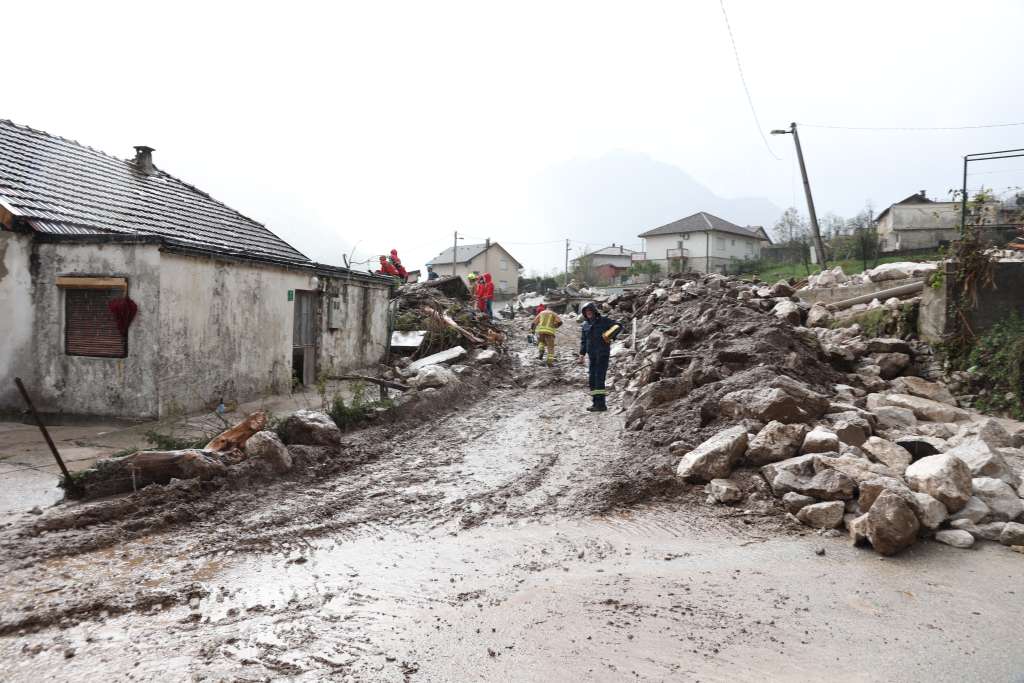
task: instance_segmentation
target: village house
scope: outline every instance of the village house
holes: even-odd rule
[[[572,260],[571,264],[573,272],[585,271],[584,279],[595,284],[619,284],[625,282],[628,277],[628,271],[635,257],[639,252],[612,243],[611,245],[580,256]]]
[[[495,299],[510,299],[518,294],[518,282],[519,274],[523,267],[511,254],[497,243],[487,239],[484,244],[464,245],[458,246],[453,262],[453,248],[448,248],[426,264],[440,276],[459,275],[465,280],[470,272],[491,274],[495,287]]]
[[[294,381],[313,385],[319,373],[376,365],[385,353],[390,278],[314,263],[265,227],[153,165],[153,148],[138,146],[134,160],[122,160],[72,141],[0,120],[0,319],[5,320],[5,340],[0,351],[0,411],[11,412],[24,408],[13,380],[20,376],[43,412],[128,417],[155,417],[290,391]]]
[[[646,259],[659,263],[664,272],[732,272],[739,261],[759,259],[763,245],[772,243],[762,226],[740,226],[705,212],[699,212],[674,222],[641,233],[639,237],[645,240]]]
[[[961,206],[959,202],[938,202],[927,198],[925,191],[921,191],[893,204],[881,212],[875,221],[881,252],[887,252],[937,248],[940,244],[957,238],[960,222]]]

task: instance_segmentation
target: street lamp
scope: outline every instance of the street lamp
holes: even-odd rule
[[[769,131],[773,135],[793,134],[795,146],[801,172],[814,240],[819,262],[823,271],[827,264],[826,253],[821,238],[820,232],[804,160],[797,130],[797,123],[791,122],[789,130],[781,129],[776,129]]]

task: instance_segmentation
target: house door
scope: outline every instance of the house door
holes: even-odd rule
[[[310,386],[316,383],[315,368],[315,310],[316,292],[296,290],[293,329],[293,378],[304,385]]]

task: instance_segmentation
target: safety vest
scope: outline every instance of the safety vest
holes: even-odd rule
[[[537,315],[536,331],[538,334],[545,333],[554,335],[557,328],[563,323],[554,311],[546,310]]]

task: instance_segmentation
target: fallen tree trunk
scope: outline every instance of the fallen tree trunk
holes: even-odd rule
[[[267,414],[262,410],[253,413],[241,422],[218,435],[205,446],[204,451],[223,452],[235,449],[241,450],[244,446],[246,441],[254,434],[264,429],[268,420]]]
[[[914,293],[923,289],[924,285],[923,279],[918,281],[879,291],[828,304],[825,306],[830,310],[841,310],[862,303],[869,303],[876,298],[882,301],[888,298]]]

